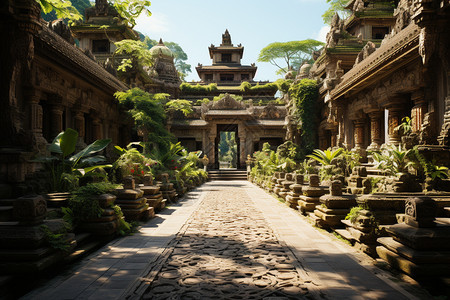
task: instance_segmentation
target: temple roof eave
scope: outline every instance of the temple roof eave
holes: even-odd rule
[[[78,72],[83,79],[96,81],[100,88],[107,90],[111,89],[120,91],[128,89],[126,85],[116,77],[106,71],[103,67],[96,63],[95,63],[79,49],[70,44],[54,32],[46,27],[43,27],[42,30],[37,33],[36,40],[36,52],[41,51],[42,48],[42,56],[58,64],[65,69],[71,69],[71,72]]]
[[[348,72],[343,75],[341,83],[334,88],[331,92],[331,96],[334,100],[340,98],[349,93],[353,94],[359,91],[372,82],[380,79],[389,70],[393,72],[409,61],[420,56],[418,50],[419,45],[418,41],[420,32],[419,26],[411,24],[389,40],[368,57]],[[392,68],[393,64],[397,67]]]

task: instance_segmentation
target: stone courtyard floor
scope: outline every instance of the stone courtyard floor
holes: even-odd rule
[[[204,184],[142,226],[139,233],[112,242],[39,288],[26,295],[23,299],[265,299],[415,299],[427,297],[425,292],[404,282],[400,282],[386,272],[375,267],[373,260],[325,232],[316,229],[303,217],[259,188],[246,181],[214,181]]]

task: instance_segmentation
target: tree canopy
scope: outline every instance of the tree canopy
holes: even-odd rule
[[[90,4],[89,0],[73,0],[73,4],[70,0],[36,0],[40,5],[43,19],[47,21],[51,21],[59,18],[66,19],[70,21],[77,21],[83,19],[84,9],[92,4]]]
[[[277,42],[269,44],[260,51],[258,61],[263,62],[268,62],[279,68],[277,74],[285,74],[290,68],[297,69],[306,61],[310,61],[312,57],[311,53],[324,44],[322,42],[311,39],[301,41]]]
[[[71,22],[83,20],[84,10],[92,5],[89,0],[35,0],[40,4],[44,20],[49,21],[61,18],[68,20]],[[151,13],[148,8],[152,3],[148,0],[112,0],[112,4],[119,14],[123,22],[128,26],[132,28],[136,25],[136,21],[140,14],[144,13],[151,17]]]
[[[330,7],[326,10],[322,16],[323,20],[326,24],[331,24],[332,19],[336,12],[337,13],[338,13],[343,20],[347,17],[348,17],[349,13],[345,8],[345,7],[348,2],[348,0],[326,0],[330,5]]]
[[[191,72],[191,65],[186,63],[188,57],[187,55],[181,47],[180,45],[174,42],[164,42],[165,46],[167,47],[173,52],[174,56],[174,60],[175,66],[178,71],[179,72],[181,77],[184,78],[187,74]],[[158,41],[149,38],[148,36],[141,36],[141,38],[143,37],[143,42],[147,45],[148,49],[149,49],[158,44]]]

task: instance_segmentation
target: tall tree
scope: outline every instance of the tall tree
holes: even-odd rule
[[[341,19],[345,19],[349,15],[349,11],[345,9],[346,4],[350,1],[348,0],[326,0],[330,5],[330,7],[326,10],[322,16],[323,20],[326,24],[330,24],[335,13],[337,13],[340,15]]]
[[[187,74],[191,72],[191,65],[186,63],[188,57],[187,55],[181,47],[180,45],[174,42],[164,42],[165,46],[166,46],[173,52],[174,56],[174,63],[176,68],[180,74],[183,80],[184,78]],[[149,49],[158,44],[158,41],[149,38],[148,36],[140,35],[143,40],[143,42],[147,45]]]
[[[306,61],[311,61],[312,57],[312,52],[318,49],[324,43],[311,39],[301,41],[279,42],[271,43],[262,49],[259,54],[258,61],[263,62],[268,62],[279,68],[277,74],[284,74],[290,69],[296,69]]]

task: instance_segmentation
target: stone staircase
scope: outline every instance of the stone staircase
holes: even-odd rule
[[[233,169],[221,169],[219,170],[209,170],[208,172],[208,176],[209,180],[247,180],[247,171],[245,170]]]

